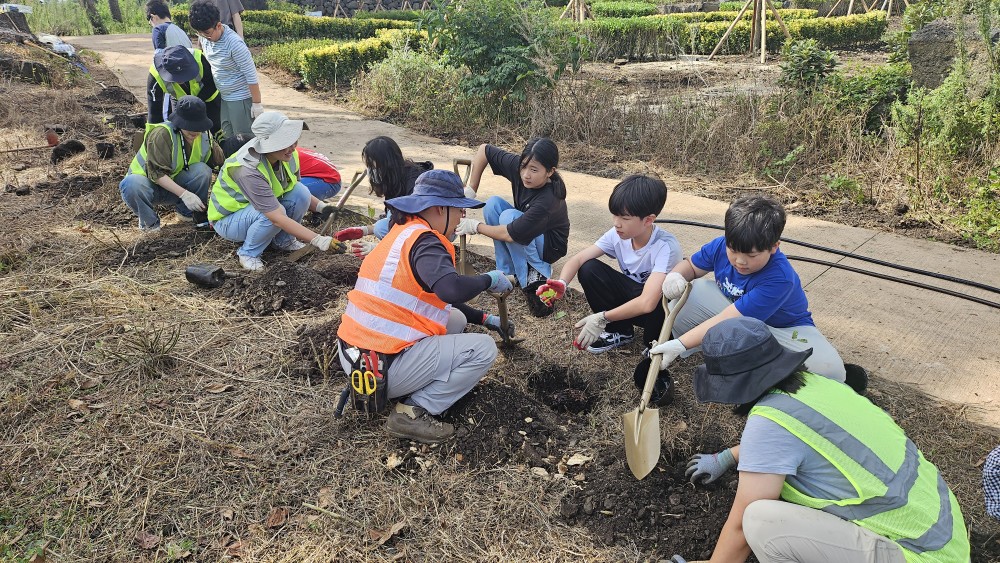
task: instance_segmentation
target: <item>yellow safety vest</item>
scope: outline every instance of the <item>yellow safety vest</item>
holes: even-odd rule
[[[198,75],[193,79],[188,81],[190,92],[185,92],[178,83],[171,83],[173,92],[168,91],[166,83],[162,78],[155,66],[151,65],[149,72],[154,78],[159,87],[166,93],[172,95],[176,100],[188,94],[197,96],[201,90],[203,86],[204,69],[202,61],[202,51],[195,49],[192,53],[197,64],[198,68]],[[204,102],[209,102],[215,99],[219,94],[218,88],[206,101]]]
[[[159,127],[167,129],[171,135],[172,145],[172,170],[169,175],[172,179],[195,162],[207,163],[210,159],[212,154],[212,145],[209,135],[203,131],[193,142],[190,158],[186,158],[184,154],[184,140],[182,134],[168,121],[159,124],[147,124],[142,144],[130,165],[129,173],[143,176],[147,176],[146,170],[147,154],[146,142],[150,134],[154,129]]]
[[[223,165],[209,197],[208,214],[209,221],[214,222],[240,210],[249,205],[249,201],[243,193],[241,188],[231,175],[231,170],[242,165],[238,158],[240,151],[228,158]],[[256,168],[267,178],[275,196],[279,198],[286,193],[291,191],[299,180],[299,157],[296,150],[290,163],[279,161],[284,168],[287,181],[284,185],[279,180],[277,175],[267,159],[261,156],[260,161]]]
[[[815,374],[806,373],[804,386],[793,394],[775,391],[761,399],[748,415],[770,419],[796,436],[830,462],[856,490],[856,496],[842,499],[820,499],[807,496],[785,482],[781,495],[782,500],[828,512],[888,538],[900,546],[909,563],[967,563],[970,558],[970,548],[963,516],[956,499],[933,464],[928,461],[890,416],[845,385]]]

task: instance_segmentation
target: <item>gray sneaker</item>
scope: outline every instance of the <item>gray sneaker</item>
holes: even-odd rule
[[[394,412],[389,415],[386,424],[387,431],[391,436],[426,443],[435,443],[445,441],[454,435],[455,431],[453,425],[439,421],[421,407],[406,405],[402,403],[397,403]]]

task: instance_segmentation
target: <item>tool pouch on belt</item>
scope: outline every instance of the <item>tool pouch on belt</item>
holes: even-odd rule
[[[355,409],[372,417],[385,409],[388,402],[388,371],[393,356],[354,347],[341,340],[340,344],[341,350],[351,367],[349,374],[349,388],[351,392],[351,401]]]

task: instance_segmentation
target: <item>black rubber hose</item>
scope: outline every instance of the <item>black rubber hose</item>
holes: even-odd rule
[[[977,288],[994,293],[1000,294],[1000,288],[969,280],[892,263],[877,259],[815,244],[781,237],[781,241],[801,246],[863,261],[900,270]],[[723,226],[692,221],[675,219],[656,219],[655,223],[677,224],[724,230]],[[855,269],[854,271],[879,277],[876,273]],[[921,286],[926,288],[945,293],[945,290],[931,286]],[[951,292],[950,295],[962,296],[964,295]]]
[[[990,301],[943,288],[932,286],[918,282],[884,274],[869,271],[838,263],[800,256],[786,255],[786,259],[802,261],[845,270],[916,287],[929,290],[963,299],[994,308],[1000,309],[1000,303]]]

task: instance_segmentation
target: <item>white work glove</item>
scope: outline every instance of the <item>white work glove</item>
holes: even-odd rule
[[[682,274],[675,272],[670,272],[667,275],[662,285],[662,293],[667,300],[673,300],[681,297],[688,283]]]
[[[265,111],[262,103],[252,103],[251,108],[251,115],[254,120]]]
[[[477,198],[477,191],[468,186],[467,185],[464,189],[464,194],[466,198],[475,199]]]
[[[206,209],[205,205],[197,195],[189,191],[185,191],[180,195],[180,199],[189,210],[200,212]]]
[[[332,242],[333,238],[329,236],[320,235],[316,235],[310,242],[311,245],[322,251],[328,250]]]
[[[471,218],[462,218],[459,223],[456,229],[456,235],[474,235],[478,233],[478,226],[480,225],[481,221]]]
[[[649,353],[651,357],[656,354],[662,354],[662,359],[660,367],[660,371],[667,369],[668,365],[674,361],[678,356],[688,349],[681,343],[679,339],[674,339],[657,345],[650,349]]]
[[[351,243],[350,253],[359,258],[365,258],[377,245],[377,243],[363,240],[358,240]]]
[[[576,323],[575,328],[582,329],[573,344],[579,349],[584,350],[599,338],[608,322],[603,311],[588,316]]]

